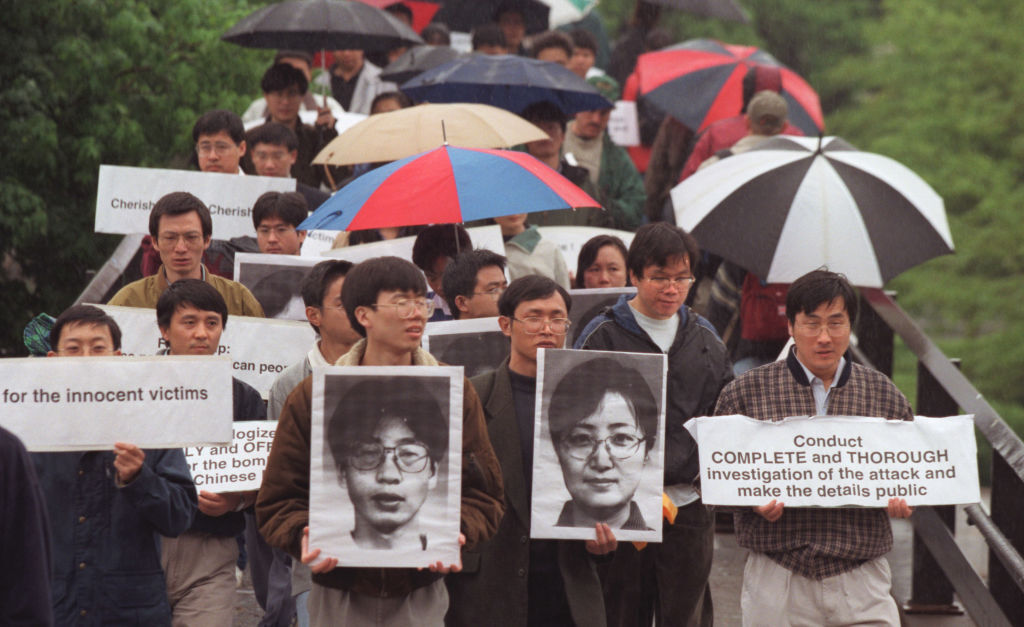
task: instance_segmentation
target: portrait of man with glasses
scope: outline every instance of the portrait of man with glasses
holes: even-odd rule
[[[660,540],[662,457],[663,393],[666,364],[664,356],[592,351],[546,350],[539,356],[541,409],[535,430],[538,450],[553,450],[565,491],[554,480],[534,482],[533,537],[561,537],[570,528],[592,530],[597,523],[609,525],[618,540]],[[545,471],[551,455],[538,455],[534,469],[535,477],[560,475]]]

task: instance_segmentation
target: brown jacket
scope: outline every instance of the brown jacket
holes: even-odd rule
[[[282,410],[255,508],[260,531],[269,544],[300,558],[302,530],[308,525],[311,424],[312,377],[307,377],[289,396]],[[478,395],[469,381],[465,379],[463,402],[461,532],[465,535],[468,548],[494,536],[504,513],[504,494],[500,467],[488,437],[484,414]],[[403,596],[438,579],[442,575],[425,570],[389,568],[337,568],[327,573],[314,575],[313,582],[326,587],[357,591],[361,594],[380,597]],[[365,340],[361,340],[345,355],[338,360],[337,365],[358,365],[365,349]],[[440,365],[434,357],[421,348],[413,354],[413,365]]]
[[[113,296],[107,305],[147,308],[155,308],[159,298],[169,285],[162,265],[154,275],[148,276],[126,285]],[[205,266],[201,266],[202,278],[219,292],[223,297],[230,315],[257,317],[265,317],[263,308],[250,291],[244,285],[210,273]]]

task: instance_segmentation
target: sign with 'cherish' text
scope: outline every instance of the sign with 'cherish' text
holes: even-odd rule
[[[259,489],[276,429],[276,421],[254,420],[250,421],[238,421],[233,423],[233,438],[229,444],[186,447],[184,451],[196,489],[217,492],[233,492]]]
[[[980,501],[976,450],[972,415],[943,418],[916,417],[913,421],[860,417],[791,417],[779,422],[760,421],[742,415],[697,418],[686,425],[699,444],[702,499],[706,504],[741,506],[761,506],[775,500],[791,506],[818,506],[827,507],[860,506],[885,507],[891,498],[903,498],[910,506],[973,503]]]

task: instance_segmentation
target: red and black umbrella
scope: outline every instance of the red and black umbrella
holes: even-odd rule
[[[657,51],[640,55],[635,70],[639,83],[639,100],[672,116],[696,132],[717,120],[738,115],[742,106],[744,76],[752,66],[767,66],[777,68],[781,76],[781,93],[789,105],[789,122],[810,136],[820,135],[824,128],[824,121],[817,93],[807,82],[768,53],[756,47],[727,44],[711,39],[695,39]]]

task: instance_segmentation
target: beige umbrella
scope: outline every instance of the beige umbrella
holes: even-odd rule
[[[509,111],[485,104],[451,103],[447,104],[425,104],[370,116],[349,128],[328,144],[313,160],[313,164],[342,165],[392,161],[431,150],[445,144],[469,148],[502,148],[550,138],[544,131]]]

